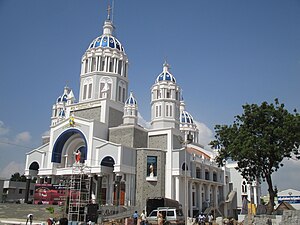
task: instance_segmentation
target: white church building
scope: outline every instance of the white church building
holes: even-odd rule
[[[180,87],[166,62],[164,63],[160,74],[153,74],[153,84],[151,88],[151,128],[146,128],[138,124],[138,104],[133,93],[128,93],[128,83],[130,78],[128,65],[129,59],[122,44],[114,35],[114,27],[109,15],[103,26],[103,33],[92,41],[81,58],[80,87],[78,102],[70,87],[65,87],[53,106],[52,111],[49,137],[43,137],[43,145],[31,151],[26,154],[25,176],[29,179],[36,178],[39,185],[70,185],[74,175],[82,174],[81,178],[87,180],[89,185],[85,201],[96,203],[102,206],[131,206],[138,210],[142,210],[145,206],[147,198],[164,197],[177,200],[182,204],[184,212],[191,216],[210,207],[218,209],[223,213],[230,214],[231,202],[227,201],[230,191],[230,174],[223,168],[218,167],[214,161],[214,152],[205,150],[199,142],[197,126],[190,113],[186,111]]]

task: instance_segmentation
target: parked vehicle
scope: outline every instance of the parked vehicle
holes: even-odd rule
[[[182,206],[178,201],[171,199],[163,197],[155,197],[153,198],[148,198],[146,204],[146,215],[150,215],[151,212],[159,207],[169,207],[179,209],[183,208],[182,207]]]
[[[163,215],[164,223],[166,225],[184,225],[185,223],[185,219],[183,214],[182,209],[178,209],[169,207],[159,207],[151,212],[147,218],[148,224],[151,225],[157,225],[158,223],[158,219],[157,217],[158,211]]]

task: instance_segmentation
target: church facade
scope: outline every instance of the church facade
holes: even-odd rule
[[[31,151],[26,154],[25,176],[29,179],[36,178],[38,184],[67,185],[74,174],[82,173],[89,182],[88,195],[88,201],[104,206],[112,205],[119,206],[133,206],[139,210],[144,209],[147,198],[162,197],[178,200],[182,205],[188,217],[211,207],[226,213],[229,209],[226,203],[226,197],[231,190],[229,188],[230,176],[225,169],[217,166],[214,161],[214,152],[205,150],[199,142],[197,126],[190,113],[186,111],[180,88],[166,61],[163,65],[161,73],[153,77],[154,83],[151,89],[151,128],[146,128],[138,124],[138,104],[132,92],[128,93],[128,84],[129,80],[128,67],[129,60],[121,43],[114,35],[114,27],[109,15],[103,26],[103,34],[93,40],[81,58],[80,85],[79,97],[77,103],[73,92],[69,87],[65,87],[53,106],[49,136],[43,138],[43,145]]]

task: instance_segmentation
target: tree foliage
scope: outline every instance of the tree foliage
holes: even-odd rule
[[[17,172],[12,175],[11,176],[10,181],[13,181],[26,182],[26,178],[25,175],[21,175],[19,174],[21,173]]]
[[[238,166],[237,169],[246,180],[250,182],[258,179],[259,180],[267,181],[271,207],[269,211],[273,210],[275,192],[273,188],[271,175],[280,168],[284,164],[282,162],[284,158],[295,158],[299,159],[300,129],[300,117],[296,110],[292,113],[284,108],[284,104],[280,104],[277,98],[275,104],[271,103],[263,102],[260,106],[256,104],[249,104],[243,105],[244,114],[236,116],[232,125],[215,125],[215,140],[211,142],[212,147],[218,149],[219,154],[216,159],[217,163],[222,167],[228,159],[236,161]]]

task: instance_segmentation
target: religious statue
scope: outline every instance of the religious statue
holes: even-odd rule
[[[150,164],[149,169],[150,173],[150,177],[153,177],[154,175],[154,169],[153,164]]]
[[[69,125],[72,127],[76,126],[75,125],[74,116],[73,113],[69,119]]]
[[[79,149],[78,148],[74,154],[75,154],[75,160],[77,164],[80,163],[81,155],[81,153]]]

